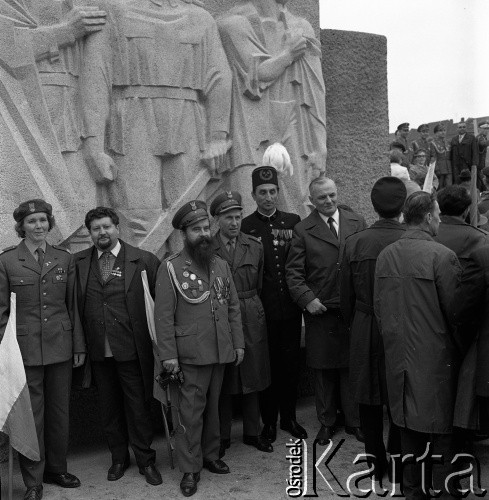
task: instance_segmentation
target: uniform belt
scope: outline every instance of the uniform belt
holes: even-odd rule
[[[77,88],[78,84],[78,78],[68,73],[58,73],[40,72],[39,74],[41,85],[63,86],[68,87],[72,87]]]
[[[253,297],[258,294],[257,290],[255,288],[254,290],[244,291],[239,291],[237,292],[239,300],[240,299],[247,299]]]
[[[370,315],[372,315],[374,314],[374,310],[373,306],[369,305],[357,300],[355,304],[355,309],[356,309]]]
[[[113,87],[113,94],[115,98],[125,99],[132,98],[161,98],[198,101],[198,95],[196,90],[187,88],[181,88],[165,86],[152,86],[139,85],[135,86]]]

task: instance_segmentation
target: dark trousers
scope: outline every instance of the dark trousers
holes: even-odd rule
[[[314,369],[315,379],[315,397],[317,416],[319,421],[323,426],[328,427],[334,426],[337,416],[338,405],[337,402],[337,387],[339,389],[341,400],[341,404],[345,417],[345,425],[349,427],[359,427],[360,425],[358,410],[358,405],[354,400],[349,381],[349,371],[347,367],[342,369]]]
[[[387,470],[388,464],[383,437],[383,405],[373,405],[359,404],[360,423],[365,439],[365,453],[375,457],[373,461],[375,468],[375,477],[380,480]],[[401,454],[400,434],[399,428],[393,423],[388,410],[389,424],[389,430],[387,446],[387,451],[391,454]]]
[[[296,419],[296,411],[297,389],[299,377],[299,356],[302,320],[303,316],[299,315],[286,320],[267,321],[267,328],[272,382],[270,386],[259,394],[260,409],[263,423],[275,425],[280,411],[280,419],[284,422]]]
[[[257,391],[251,393],[235,396],[240,398],[243,420],[243,436],[258,436],[260,431],[260,419],[259,400]],[[221,439],[230,439],[232,422],[233,408],[233,395],[221,394],[219,402],[220,429]]]
[[[428,488],[432,485],[435,490],[441,490],[441,494],[440,498],[452,498],[445,486],[446,479],[453,469],[451,462],[454,455],[452,439],[452,435],[432,434],[423,433],[400,427],[401,445],[403,458],[410,454],[414,455],[414,459],[425,455],[428,443],[431,443],[431,454],[442,455],[443,461],[443,465],[433,464],[430,468],[429,461],[425,467],[425,485],[423,485],[423,471],[421,462],[416,462],[412,460],[406,460],[403,465],[403,488],[405,496],[407,500],[424,500],[429,498],[429,492]]]
[[[41,366],[25,366],[26,377],[29,390],[41,458],[40,462],[32,461],[19,454],[19,461],[24,483],[27,488],[42,484],[44,470],[55,473],[64,473],[68,470],[66,460],[69,436],[69,401],[71,388],[72,366],[72,359],[65,362]]]
[[[112,457],[112,463],[122,463],[128,455],[128,443],[132,447],[137,463],[141,468],[155,462],[155,452],[151,447],[153,432],[150,410],[150,402],[145,400],[143,380],[140,365],[138,360],[119,362],[110,357],[101,362],[92,362],[92,370],[98,391],[101,416],[104,431]]]
[[[211,461],[217,460],[219,456],[220,440],[219,407],[219,399],[225,368],[225,364],[198,365],[180,364],[184,379],[183,384],[177,388],[174,384],[170,384],[173,411],[172,415],[176,436],[176,454],[180,470],[184,473],[201,471],[204,459]]]

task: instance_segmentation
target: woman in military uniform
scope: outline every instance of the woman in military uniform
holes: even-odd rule
[[[15,228],[22,241],[19,245],[5,249],[0,256],[0,340],[4,333],[10,312],[10,294],[15,291],[17,306],[17,338],[24,364],[39,444],[41,461],[35,462],[21,455],[19,459],[22,475],[27,489],[24,499],[37,500],[42,498],[43,482],[56,484],[70,488],[80,486],[78,478],[68,473],[66,460],[69,432],[69,402],[72,368],[83,364],[85,356],[85,341],[76,309],[75,294],[75,270],[73,256],[64,248],[47,244],[46,237],[55,224],[51,205],[39,198],[22,203],[14,212]]]

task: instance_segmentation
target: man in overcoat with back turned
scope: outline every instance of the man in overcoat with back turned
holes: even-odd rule
[[[381,481],[387,469],[386,451],[383,438],[383,429],[384,405],[388,404],[386,381],[384,352],[382,340],[374,314],[373,301],[375,268],[378,255],[388,245],[399,239],[406,229],[398,222],[406,197],[406,188],[402,180],[394,177],[383,177],[374,184],[371,194],[372,205],[380,218],[370,227],[347,238],[340,274],[340,303],[343,316],[350,329],[350,381],[355,402],[359,404],[360,424],[365,437],[365,452],[374,456],[375,478]],[[388,448],[391,455],[400,452],[399,430],[390,422]]]
[[[309,185],[310,199],[316,208],[308,217],[295,226],[291,245],[286,265],[287,284],[292,298],[304,312],[307,364],[314,370],[316,406],[317,414],[321,427],[317,437],[320,444],[325,445],[334,433],[337,414],[336,393],[340,389],[342,406],[345,416],[345,430],[360,440],[364,440],[359,427],[358,405],[354,401],[349,382],[349,338],[348,327],[342,317],[340,310],[339,287],[338,275],[347,237],[365,228],[366,224],[363,217],[346,208],[337,208],[337,188],[333,181],[325,177],[318,177]]]
[[[150,401],[152,396],[154,363],[152,345],[147,325],[141,272],[146,269],[150,290],[153,296],[159,262],[158,258],[149,252],[136,248],[119,239],[119,219],[116,211],[106,207],[97,207],[86,214],[85,223],[95,246],[75,254],[79,309],[87,339],[88,350],[92,366],[92,371],[98,391],[104,431],[112,457],[112,464],[108,471],[107,480],[112,481],[120,479],[129,465],[128,443],[132,447],[140,473],[144,475],[149,484],[156,485],[162,482],[161,476],[155,465],[155,451],[151,448],[153,433],[150,409]]]
[[[213,239],[213,252],[226,261],[230,267],[239,298],[246,354],[242,363],[237,367],[231,364],[226,365],[219,406],[221,437],[221,457],[230,444],[233,402],[232,395],[241,395],[243,422],[243,442],[265,452],[273,452],[272,444],[260,436],[260,413],[258,392],[267,388],[271,382],[268,342],[264,309],[259,296],[262,289],[264,258],[263,246],[258,238],[240,232],[242,217],[241,195],[236,191],[220,193],[212,202],[210,210],[211,214],[217,221],[219,229]]]
[[[453,454],[452,432],[455,396],[458,368],[458,355],[450,316],[455,292],[459,283],[461,268],[456,255],[453,251],[433,240],[440,224],[438,203],[432,194],[420,191],[414,193],[407,198],[403,213],[407,228],[401,238],[384,249],[378,257],[375,275],[374,309],[384,344],[389,405],[393,421],[400,429],[402,456],[412,454],[416,460],[425,455],[428,444],[432,445],[430,453],[442,455],[443,463],[432,462],[432,477],[424,478],[421,461],[408,461],[403,464],[403,484],[405,496],[409,500],[429,498],[428,486],[440,491],[443,499],[451,496],[444,485],[450,471]]]

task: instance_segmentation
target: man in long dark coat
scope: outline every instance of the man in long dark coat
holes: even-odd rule
[[[147,272],[150,291],[154,295],[157,271],[160,263],[157,257],[151,253],[134,247],[119,239],[119,218],[115,211],[107,207],[97,207],[86,214],[85,224],[95,245],[75,255],[79,309],[87,339],[88,350],[92,363],[92,371],[98,390],[104,431],[112,457],[112,464],[108,470],[107,479],[113,481],[120,479],[130,464],[128,446],[132,447],[140,473],[144,475],[148,483],[154,485],[161,484],[162,478],[155,465],[155,450],[151,448],[153,433],[150,409],[153,385],[153,351],[146,318],[141,271]]]
[[[431,453],[443,455],[443,464],[433,464],[433,487],[441,492],[442,498],[450,496],[444,484],[451,468],[452,451],[452,427],[457,374],[458,355],[450,322],[450,315],[453,298],[460,279],[461,267],[454,252],[433,240],[440,224],[438,204],[433,196],[424,192],[417,192],[408,197],[403,211],[407,229],[400,239],[383,250],[378,257],[375,275],[374,307],[384,344],[389,405],[393,421],[400,428],[402,455],[412,454],[416,458],[423,456],[431,443]],[[405,495],[408,500],[428,498],[428,485],[423,478],[421,461],[411,461],[403,464],[403,482]]]
[[[458,184],[460,183],[460,172],[465,169],[471,170],[471,166],[477,166],[479,161],[479,157],[478,142],[474,135],[467,132],[466,123],[461,121],[458,125],[458,135],[451,139],[450,148],[450,159],[452,167],[453,177],[453,183]],[[484,190],[483,186],[478,182],[477,188]]]
[[[295,226],[291,245],[286,265],[287,282],[292,298],[304,312],[307,364],[314,370],[316,406],[318,419],[321,425],[317,438],[321,445],[325,445],[334,433],[337,414],[336,393],[340,389],[342,406],[345,416],[345,430],[362,440],[357,406],[354,401],[350,390],[348,369],[349,361],[349,342],[348,329],[341,315],[340,308],[338,275],[339,267],[344,251],[345,241],[348,236],[365,228],[366,224],[364,218],[352,211],[337,207],[337,191],[335,183],[331,179],[320,177],[312,182],[309,188],[311,201],[316,208],[308,217]]]
[[[385,177],[378,180],[372,189],[371,198],[373,206],[380,218],[372,226],[349,237],[345,244],[345,251],[340,274],[340,306],[345,321],[350,327],[350,381],[355,401],[359,404],[360,423],[365,439],[365,452],[374,456],[375,472],[376,479],[381,480],[388,467],[383,439],[383,405],[388,403],[386,386],[384,350],[373,308],[374,279],[376,262],[379,254],[385,247],[399,239],[405,231],[399,220],[406,197],[406,188],[402,181],[394,177]],[[399,431],[391,422],[389,440],[389,450],[391,454],[400,452]]]
[[[210,208],[211,215],[216,218],[219,230],[213,239],[213,252],[229,263],[239,299],[246,353],[242,363],[238,366],[231,364],[226,365],[219,405],[221,440],[220,456],[223,456],[230,443],[233,404],[232,395],[241,395],[243,422],[243,442],[265,452],[273,452],[272,444],[260,436],[260,413],[258,393],[270,386],[271,380],[265,313],[259,296],[262,286],[264,257],[262,244],[258,238],[240,232],[242,216],[241,196],[237,191],[220,193],[213,201]]]

